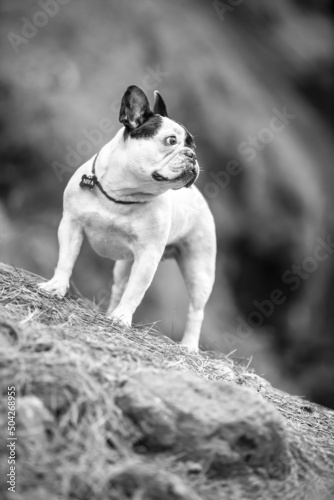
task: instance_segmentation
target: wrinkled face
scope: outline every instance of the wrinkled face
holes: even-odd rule
[[[190,187],[198,177],[199,169],[195,153],[195,144],[193,136],[181,125],[168,117],[166,106],[159,92],[155,91],[155,100],[153,110],[151,109],[146,95],[138,86],[132,85],[126,91],[122,100],[119,119],[124,126],[123,143],[123,150],[124,154],[123,163],[142,187],[152,192],[162,192],[168,189],[179,189],[183,187]]]
[[[153,115],[150,119],[141,126],[130,133],[125,133],[125,140],[128,144],[127,157],[129,168],[140,177],[142,181],[157,183],[157,187],[167,189],[179,189],[183,187],[189,187],[194,183],[198,176],[199,170],[195,152],[195,144],[193,136],[181,125],[171,119],[157,115]]]

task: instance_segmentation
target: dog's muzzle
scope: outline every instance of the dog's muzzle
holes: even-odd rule
[[[197,177],[198,173],[196,166],[197,159],[195,153],[190,149],[188,149],[182,153],[186,157],[185,160],[186,166],[178,176],[171,179],[162,175],[157,171],[153,172],[152,177],[155,181],[162,182],[175,182],[183,181],[185,182],[184,187],[190,187],[195,181]]]

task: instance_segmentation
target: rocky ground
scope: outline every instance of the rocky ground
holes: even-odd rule
[[[16,386],[16,499],[21,500],[91,499],[174,500],[331,499],[334,494],[333,469],[334,465],[333,412],[300,398],[283,393],[249,370],[230,356],[211,352],[192,354],[149,327],[125,329],[110,322],[97,312],[93,305],[81,298],[54,299],[37,290],[36,284],[41,278],[9,266],[0,265],[0,343],[1,417],[0,462],[2,471],[1,498],[11,498],[5,478],[8,472],[7,423],[7,386]]]

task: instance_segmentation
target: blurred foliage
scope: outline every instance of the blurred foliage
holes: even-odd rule
[[[118,130],[118,112],[121,96],[127,86],[134,83],[145,89],[151,101],[155,87],[162,92],[172,118],[185,124],[196,137],[202,172],[198,184],[206,196],[216,219],[219,247],[216,285],[207,310],[203,336],[203,345],[228,352],[237,349],[237,356],[253,356],[253,366],[274,383],[333,407],[334,357],[332,290],[334,286],[334,259],[323,261],[293,293],[282,282],[282,274],[313,254],[318,238],[333,234],[333,206],[334,176],[332,171],[333,145],[333,9],[330,1],[250,0],[224,11],[225,2],[126,0],[71,1],[58,9],[37,32],[14,50],[12,33],[22,36],[24,25],[34,20],[42,5],[36,1],[2,0],[1,5],[2,51],[0,85],[0,147],[1,163],[0,194],[1,260],[50,277],[57,260],[56,232],[62,209],[62,193],[72,170],[66,160],[70,151],[83,163],[113,136],[101,131],[101,123],[108,118]],[[184,324],[186,304],[185,288],[173,262],[162,265],[136,316],[138,322],[162,321],[156,325],[173,338],[179,337]],[[80,291],[105,307],[109,294],[112,264],[100,258],[85,244],[76,266],[72,281]],[[246,340],[236,336],[238,323],[254,310],[254,301],[267,300],[274,289],[281,289],[287,298]],[[296,117],[249,161],[239,146],[271,123],[275,109],[282,113],[284,108]],[[228,164],[231,160],[239,162],[241,173],[227,177]],[[65,165],[66,174],[59,175],[59,165]],[[215,182],[215,196],[209,186]]]

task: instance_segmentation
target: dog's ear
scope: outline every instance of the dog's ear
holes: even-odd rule
[[[162,97],[158,91],[156,89],[154,92],[155,101],[154,99],[154,106],[153,110],[154,114],[158,114],[162,116],[163,117],[168,117],[166,106],[166,105]]]
[[[130,131],[135,129],[144,123],[153,113],[151,109],[147,98],[144,92],[140,88],[135,85],[131,85],[133,86],[129,86],[124,94],[122,99],[119,117],[119,121]]]

